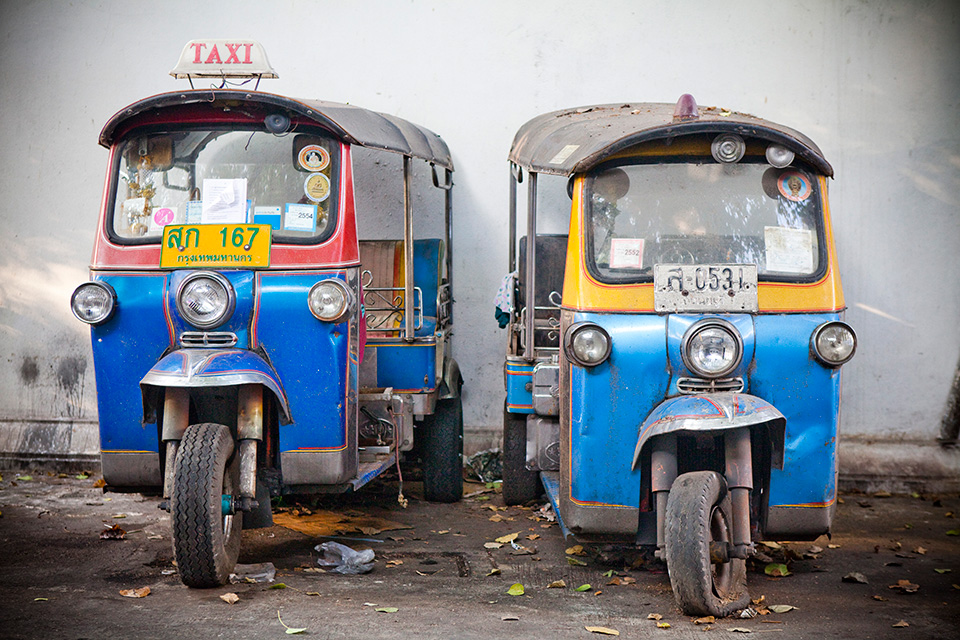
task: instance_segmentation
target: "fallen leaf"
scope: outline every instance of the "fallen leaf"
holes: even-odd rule
[[[774,550],[778,550],[782,549],[782,545],[776,542],[770,541],[761,541],[760,544],[770,549]]]
[[[647,619],[650,620],[661,620],[663,616],[661,614],[657,613],[650,613],[652,614],[648,614]]]
[[[592,633],[614,636],[619,636],[620,632],[614,629],[605,627],[601,627],[585,626],[584,628],[588,631]]]
[[[308,628],[296,628],[290,627],[283,622],[280,616],[279,609],[277,613],[278,620],[285,629],[285,633],[290,635],[303,633]]]
[[[576,587],[575,591],[580,592],[588,591],[592,589],[592,585],[588,583],[589,584],[585,584],[578,586],[580,587]]]
[[[395,567],[403,564],[403,560],[395,559],[391,559],[386,562],[386,566],[389,567]]]
[[[529,535],[525,536],[527,540],[531,540],[531,541],[539,539],[541,536],[538,534],[527,534]]]
[[[239,596],[235,593],[227,593],[220,596],[220,599],[229,604],[234,604],[240,600]]]
[[[767,608],[774,613],[780,614],[788,612],[799,608],[791,605],[771,605],[767,607]]]
[[[304,595],[309,596],[318,596],[322,595],[318,592],[314,592],[313,591],[309,592],[304,592]]]
[[[843,576],[842,579],[843,582],[854,583],[868,584],[866,577],[862,573],[856,572],[852,572]]]
[[[620,586],[622,583],[620,577],[613,577],[611,580],[606,583],[609,586]]]
[[[567,559],[568,564],[576,566],[587,566],[587,563],[584,561],[572,556],[566,556],[566,561]]]
[[[566,588],[566,584],[564,580],[560,579],[561,580],[556,580],[550,583],[547,587],[548,588]]]
[[[89,475],[85,473],[80,473],[74,477],[78,480],[85,480],[89,478]]]
[[[888,601],[889,599],[885,597],[878,595],[874,595],[871,597],[875,600],[880,601]]]
[[[484,548],[489,549],[497,549],[501,548],[504,544],[497,542],[488,542],[484,544]]]
[[[671,627],[670,623],[666,622],[657,622],[656,625],[657,628],[667,629]]]
[[[519,532],[495,538],[496,542],[503,544],[507,544],[517,539]]]
[[[519,617],[517,616],[510,615],[506,615],[501,617],[502,622],[503,621],[519,621]]]
[[[121,596],[133,598],[141,598],[145,597],[150,594],[151,591],[149,587],[141,587],[143,588],[123,590],[119,591],[119,593]]]
[[[784,577],[792,575],[785,564],[775,563],[769,563],[764,570],[765,574],[774,577]]]
[[[16,477],[17,482],[18,481],[32,481],[33,479],[34,478],[30,475],[21,475]]]
[[[620,579],[622,584],[625,585],[635,584],[636,583],[636,579],[628,576],[621,576]]]
[[[752,633],[752,630],[745,628],[732,628],[728,630],[736,633]]]
[[[501,574],[501,569],[498,567],[496,567],[492,569],[486,574],[486,576],[499,575]]]
[[[517,596],[524,595],[525,591],[523,585],[519,583],[515,583],[508,589],[507,594],[513,596]]]
[[[759,598],[751,600],[751,603],[756,606],[762,606],[765,600],[765,595],[761,595]]]
[[[569,548],[564,552],[568,555],[584,556],[586,554],[583,549],[582,545],[579,544]]]
[[[939,574],[951,573],[951,569],[947,568],[936,568],[933,570]]]
[[[44,597],[37,597],[39,598],[34,598],[33,602],[44,602],[49,601],[49,599]]]
[[[911,626],[906,621],[901,619],[901,620],[891,626],[894,628],[905,628]]]
[[[912,583],[908,580],[900,579],[897,584],[893,585],[889,585],[888,588],[893,589],[898,589],[905,593],[915,593],[919,590],[920,586],[916,584]]]
[[[945,535],[952,536],[960,536],[960,529],[954,529],[950,530],[948,530]]]
[[[879,491],[874,494],[873,493],[874,497],[883,498],[888,498],[892,497],[892,493],[885,491]]]
[[[694,620],[695,625],[707,624],[711,624],[715,622],[715,616],[711,615]]]
[[[275,590],[286,589],[287,587],[286,583],[279,582],[281,583],[276,583],[267,588],[271,590]]]
[[[385,613],[395,613],[399,611],[399,607],[380,607],[375,609],[376,612]]]
[[[812,545],[807,551],[808,553],[817,554],[821,553],[823,552],[823,548],[816,545]]]
[[[837,544],[828,544],[828,548],[831,549],[836,549],[841,548],[841,545]]]
[[[127,532],[121,528],[118,524],[110,525],[109,526],[105,524],[105,529],[99,533],[99,538],[102,540],[123,540]]]
[[[446,534],[450,532],[449,530],[443,530],[435,532],[439,535],[441,535]]]
[[[927,551],[924,547],[920,546],[917,547],[913,549],[913,553],[916,553],[920,555],[925,555]]]

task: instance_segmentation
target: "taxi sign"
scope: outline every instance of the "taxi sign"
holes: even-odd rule
[[[271,228],[270,224],[199,224],[195,225],[169,225],[165,227],[161,247],[160,268],[264,268],[270,266]]]
[[[184,47],[177,64],[169,74],[178,79],[188,79],[192,77],[218,77],[275,78],[279,77],[269,63],[264,49],[258,42],[248,39],[205,39],[203,40],[192,40]]]

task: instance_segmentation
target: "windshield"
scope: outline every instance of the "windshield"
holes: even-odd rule
[[[587,235],[587,263],[602,282],[633,282],[651,279],[653,264],[756,264],[761,280],[806,280],[820,271],[820,200],[817,182],[811,174],[794,168],[777,169],[765,164],[744,162],[736,164],[701,163],[637,164],[612,167],[589,176],[586,183]]]
[[[109,222],[112,237],[122,243],[159,242],[166,224],[271,224],[273,242],[310,243],[319,242],[332,234],[335,224],[339,154],[337,141],[320,135],[304,134],[277,136],[264,130],[195,130],[166,133],[133,134],[119,145],[113,209]]]

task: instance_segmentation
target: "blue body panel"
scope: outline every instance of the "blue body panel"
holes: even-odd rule
[[[171,344],[172,337],[162,302],[168,273],[118,273],[96,272],[91,279],[109,283],[116,292],[118,301],[115,315],[103,325],[91,327],[92,346],[95,367],[101,450],[109,452],[158,452],[158,433],[156,424],[144,424],[139,382]]]
[[[592,321],[604,327],[611,336],[612,350],[608,360],[592,369],[571,365],[570,442],[571,499],[582,506],[639,507],[641,471],[631,471],[632,454],[641,424],[666,397],[676,395],[676,378],[689,375],[680,356],[680,341],[687,328],[703,316],[679,315],[670,316],[575,313],[575,322]],[[809,339],[817,325],[840,318],[838,313],[817,314],[751,316],[743,314],[717,316],[732,323],[743,336],[745,360],[733,375],[745,377],[745,392],[769,402],[786,417],[783,469],[771,471],[769,505],[823,506],[835,500],[837,460],[836,447],[839,413],[840,371],[821,366],[810,354]]]
[[[307,299],[310,288],[319,281],[333,277],[346,278],[344,270],[317,272],[261,272],[257,274],[259,300],[255,334],[256,343],[266,354],[279,376],[289,401],[292,424],[282,426],[280,430],[280,450],[339,450],[347,447],[346,416],[349,404],[347,394],[356,390],[356,367],[351,365],[348,355],[351,324],[355,319],[335,324],[319,321],[309,311]]]
[[[575,321],[590,321],[599,324],[610,334],[612,350],[609,358],[600,365],[590,368],[571,366],[570,446],[571,500],[584,506],[639,507],[641,472],[632,470],[632,455],[640,426],[649,413],[666,395],[669,374],[665,353],[666,317],[653,315],[575,313]]]
[[[436,343],[413,343],[407,344],[397,340],[369,340],[365,348],[377,350],[377,386],[383,388],[391,387],[397,392],[428,392],[436,389]]]

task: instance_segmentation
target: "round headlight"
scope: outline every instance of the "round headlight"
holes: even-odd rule
[[[202,329],[215,327],[224,323],[232,314],[235,303],[234,291],[228,280],[220,274],[213,272],[197,272],[186,277],[181,283],[177,298],[177,306],[180,313],[189,324]]]
[[[743,138],[737,134],[719,134],[713,141],[711,145],[711,150],[713,158],[718,162],[723,163],[735,163],[740,161],[744,156],[746,147]]]
[[[831,367],[837,367],[849,361],[855,353],[857,344],[856,334],[850,326],[841,322],[828,322],[818,327],[812,335],[811,342],[812,350],[816,357],[824,364]]]
[[[342,281],[338,279],[328,279],[315,284],[310,290],[308,298],[308,305],[312,314],[321,321],[336,322],[341,321],[349,311],[352,299],[350,292]]]
[[[776,168],[784,168],[790,165],[795,158],[795,153],[779,145],[772,144],[766,149],[765,156],[769,164]]]
[[[609,357],[611,350],[611,340],[606,331],[599,326],[591,323],[583,323],[571,326],[568,330],[564,339],[566,355],[576,363],[582,366],[595,366],[603,362]]]
[[[81,285],[73,292],[71,299],[71,308],[73,313],[79,320],[92,325],[100,325],[111,317],[116,305],[116,294],[112,287],[104,282],[89,282]]]
[[[691,371],[704,378],[718,378],[733,371],[740,363],[743,349],[741,336],[730,323],[717,319],[699,321],[689,329],[683,339],[681,349],[684,362]]]

